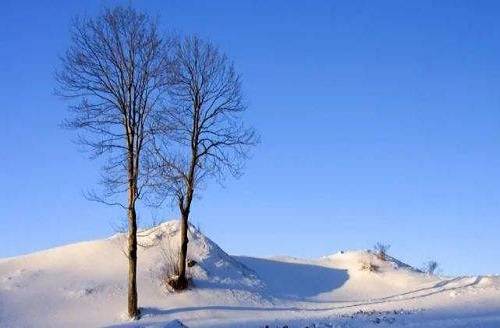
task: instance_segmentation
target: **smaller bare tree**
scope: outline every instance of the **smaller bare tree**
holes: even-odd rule
[[[385,244],[380,242],[377,242],[374,246],[373,248],[377,257],[381,260],[384,261],[387,259],[387,253],[391,246],[389,244]]]
[[[240,174],[244,160],[248,157],[249,148],[257,143],[257,138],[254,130],[243,125],[241,115],[246,110],[241,91],[241,80],[230,61],[214,44],[196,37],[186,37],[177,43],[174,59],[174,67],[169,79],[169,92],[171,103],[157,118],[157,131],[155,141],[155,161],[150,164],[158,171],[156,189],[160,196],[173,196],[181,214],[180,235],[179,273],[177,281],[173,282],[173,288],[180,290],[187,288],[186,267],[188,222],[193,198],[203,182],[210,177],[221,181],[227,173],[236,177]]]

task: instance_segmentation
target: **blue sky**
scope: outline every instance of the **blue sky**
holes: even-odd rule
[[[224,188],[209,183],[193,208],[193,222],[201,224],[203,231],[230,253],[264,256],[284,254],[316,258],[342,249],[369,248],[378,241],[392,244],[391,254],[416,266],[431,258],[439,261],[445,273],[500,273],[500,71],[500,3],[493,1],[133,1],[137,8],[159,16],[165,31],[193,32],[214,40],[233,58],[244,79],[245,94],[250,105],[247,119],[259,130],[262,139],[240,180],[228,180]],[[120,210],[85,201],[81,192],[94,187],[99,175],[99,162],[91,162],[71,141],[73,134],[57,127],[66,115],[65,103],[53,95],[53,71],[69,41],[68,28],[74,14],[96,14],[100,8],[121,2],[107,1],[4,1],[0,5],[0,131],[0,180],[2,184],[0,203],[1,258],[78,241],[109,236],[124,215]],[[143,224],[154,218],[176,218],[175,209],[141,210]]]

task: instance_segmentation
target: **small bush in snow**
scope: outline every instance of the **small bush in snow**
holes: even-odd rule
[[[193,227],[194,231],[200,234],[202,234],[202,231],[200,223],[195,223],[197,224],[192,224],[192,229]]]
[[[369,260],[365,260],[361,262],[361,268],[360,268],[362,271],[377,272],[379,271],[379,266],[378,266],[374,264],[370,261]]]
[[[373,248],[377,257],[381,260],[384,261],[387,259],[387,253],[390,248],[390,245],[388,244],[384,244],[380,242],[377,242],[374,246]]]
[[[436,271],[439,266],[439,265],[436,261],[432,261],[434,260],[426,262],[423,266],[422,271],[428,274],[428,275],[432,275],[436,273]]]
[[[162,261],[160,269],[159,277],[161,284],[171,291],[176,291],[181,289],[177,285],[179,274],[179,247],[175,245],[177,244],[168,240],[162,242],[160,246],[161,261]]]

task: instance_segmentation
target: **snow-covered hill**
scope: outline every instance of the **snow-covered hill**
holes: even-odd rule
[[[188,258],[197,262],[189,271],[194,286],[189,290],[181,293],[168,292],[160,280],[168,254],[176,251],[175,247],[178,236],[178,225],[175,220],[140,232],[138,285],[142,319],[135,322],[125,320],[126,283],[127,261],[122,252],[125,240],[123,235],[118,234],[108,239],[75,244],[17,257],[0,260],[0,327],[180,327],[184,325],[190,327],[294,327],[400,327],[500,327],[500,276],[460,277],[442,277],[428,276],[395,259],[381,260],[369,251],[341,252],[313,260],[284,257],[266,259],[228,255],[212,241],[191,227]],[[372,271],[366,269],[367,264],[371,265]]]

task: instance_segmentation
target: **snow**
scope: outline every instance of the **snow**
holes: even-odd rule
[[[407,327],[500,327],[500,276],[443,277],[429,276],[393,258],[383,261],[370,251],[346,251],[316,259],[302,259],[289,257],[259,258],[244,256],[230,256],[212,241],[194,228],[190,228],[188,258],[198,262],[189,271],[194,286],[182,293],[173,293],[166,290],[159,279],[163,264],[162,250],[176,245],[179,230],[177,221],[170,221],[139,233],[139,251],[138,284],[142,318],[137,321],[128,321],[125,314],[127,261],[122,252],[125,241],[124,235],[119,234],[103,240],[79,243],[12,258],[0,259],[0,327],[7,327],[224,327]],[[374,272],[362,269],[363,263],[371,263],[378,269]]]

